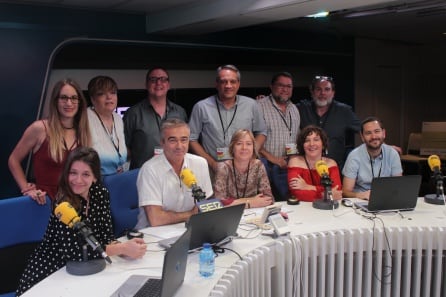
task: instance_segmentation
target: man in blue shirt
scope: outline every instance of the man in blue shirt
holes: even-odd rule
[[[342,172],[344,176],[343,181],[343,197],[350,197],[360,198],[368,200],[370,195],[370,191],[372,179],[376,177],[402,176],[402,168],[399,154],[395,148],[384,143],[386,133],[382,121],[375,117],[368,117],[362,122],[360,134],[363,144],[353,150],[348,156]]]
[[[226,65],[218,67],[217,71],[216,84],[217,94],[202,100],[196,103],[193,108],[189,123],[191,132],[190,139],[190,147],[192,152],[206,159],[210,168],[215,172],[218,162],[231,158],[229,152],[228,147],[233,133],[240,129],[247,129],[252,131],[255,136],[257,150],[261,148],[266,138],[267,131],[265,122],[254,99],[237,94],[240,86],[240,72],[234,65]]]

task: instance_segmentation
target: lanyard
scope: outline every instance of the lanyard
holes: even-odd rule
[[[232,124],[236,114],[238,105],[237,102],[237,96],[236,98],[235,109],[230,122],[226,128],[225,130],[224,126],[220,110],[218,101],[216,95],[215,99],[220,120],[223,133],[224,140],[225,146],[226,144],[226,134],[229,128]]]
[[[290,137],[291,137],[292,131],[292,119],[290,110],[289,113],[288,111],[290,124],[288,127],[288,123],[287,123],[285,118],[281,111],[280,111],[274,103],[271,97],[273,96],[270,96],[271,103],[280,116],[282,120],[289,132]]]
[[[379,178],[381,174],[383,159],[383,152],[381,152],[381,153],[378,157],[372,160],[372,157],[369,155],[370,164],[372,173],[372,178],[378,177]],[[378,159],[377,158],[380,158],[381,159],[380,164],[379,173],[378,171],[378,176],[375,176],[374,171],[374,165],[373,167],[374,160]]]
[[[93,110],[98,118],[104,130],[109,137],[110,140],[118,155],[119,159],[121,159],[121,155],[119,149],[120,145],[119,138],[117,134],[113,115],[112,116],[113,123],[112,127],[112,131],[111,134],[105,126],[101,118],[95,109],[93,109]],[[113,132],[116,136],[117,141],[117,145],[116,146],[113,136]]]
[[[305,162],[310,174],[311,182],[312,180],[312,185],[316,186],[316,184],[313,177],[313,172],[310,168],[309,164],[304,154],[303,158],[304,157]]]
[[[232,159],[233,172],[234,180],[234,184],[236,189],[237,199],[241,198],[245,198],[247,186],[248,178],[250,169],[250,165],[251,161],[249,161],[248,166],[245,182],[245,186],[243,192],[243,194],[240,198],[237,184],[237,180],[236,176],[234,160]]]

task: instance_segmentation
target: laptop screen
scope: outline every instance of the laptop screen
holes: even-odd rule
[[[370,196],[368,206],[368,211],[379,211],[402,210],[411,210],[415,208],[417,201],[421,180],[421,175],[409,175],[407,176],[402,176],[386,177],[374,178],[372,181]]]

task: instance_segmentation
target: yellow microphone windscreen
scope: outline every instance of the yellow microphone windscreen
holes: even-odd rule
[[[76,211],[69,202],[62,202],[55,208],[54,213],[59,220],[63,223],[67,225],[71,228],[72,228],[75,223],[79,221],[80,221],[80,219]]]
[[[318,172],[319,176],[323,176],[324,174],[329,175],[328,168],[328,167],[325,161],[321,160],[320,160],[315,163],[316,170]]]
[[[190,169],[186,168],[185,168],[181,171],[180,176],[180,177],[183,182],[187,187],[191,188],[193,184],[197,184],[196,179],[193,173]]]

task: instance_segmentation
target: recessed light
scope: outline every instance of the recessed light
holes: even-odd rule
[[[320,12],[313,14],[308,15],[305,17],[312,18],[320,18],[327,17],[329,14],[329,12],[325,11],[321,12]]]

